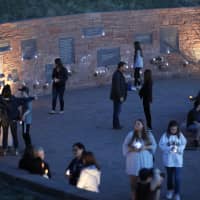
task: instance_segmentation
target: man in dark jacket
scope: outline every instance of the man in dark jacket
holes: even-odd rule
[[[53,89],[52,93],[53,97],[52,102],[52,111],[49,113],[54,114],[56,113],[56,107],[57,97],[59,97],[60,105],[60,114],[64,113],[64,95],[66,82],[68,78],[68,73],[65,67],[64,67],[60,58],[56,58],[55,61],[55,67],[52,74],[53,86],[52,90]]]
[[[120,124],[119,119],[119,115],[121,111],[121,107],[122,103],[126,100],[127,94],[127,86],[123,72],[124,72],[126,68],[125,69],[126,63],[124,62],[120,62],[119,61],[118,66],[117,70],[114,73],[112,78],[112,82],[111,93],[110,97],[113,102],[113,129],[121,129],[122,127]]]

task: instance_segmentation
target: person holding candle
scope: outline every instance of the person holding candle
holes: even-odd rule
[[[135,200],[135,193],[139,172],[142,168],[149,168],[149,169],[153,167],[153,155],[155,152],[157,145],[155,139],[151,131],[147,132],[145,129],[145,126],[143,120],[139,119],[137,119],[134,123],[133,127],[133,131],[129,132],[124,141],[123,144],[122,148],[123,154],[126,158],[126,172],[130,178],[131,189],[132,195],[132,200]]]
[[[144,75],[144,82],[140,91],[139,90],[139,95],[142,100],[143,98],[143,107],[147,123],[147,127],[150,129],[152,129],[152,121],[151,114],[150,105],[152,102],[152,87],[153,83],[152,78],[152,73],[150,69],[146,69],[148,70],[145,70]]]
[[[168,189],[166,196],[167,199],[172,199],[174,195],[174,200],[179,200],[181,199],[180,194],[181,172],[181,168],[183,167],[183,158],[184,150],[186,146],[186,140],[184,136],[180,131],[179,125],[175,120],[171,120],[168,125],[168,129],[167,130],[162,136],[160,140],[159,145],[163,153],[163,162],[167,172],[167,191]]]
[[[74,145],[73,143],[72,150],[75,157],[70,163],[65,172],[65,174],[69,180],[69,183],[72,185],[77,185],[77,182],[79,178],[80,174],[81,171],[83,167],[83,163],[82,156],[85,151],[85,146],[81,143],[75,143]]]
[[[64,67],[60,58],[56,58],[55,61],[55,68],[53,69],[52,78],[53,82],[52,89],[52,109],[50,113],[51,114],[55,114],[56,112],[56,107],[57,97],[59,97],[60,105],[60,112],[58,113],[63,114],[64,112],[64,95],[66,82],[68,78],[68,73],[66,68]]]
[[[93,153],[91,152],[84,152],[82,158],[84,166],[82,170],[81,171],[80,176],[77,183],[77,188],[83,189],[86,190],[93,192],[99,192],[100,178],[101,174],[99,165],[97,163]]]

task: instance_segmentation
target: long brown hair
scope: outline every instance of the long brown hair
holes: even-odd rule
[[[152,82],[152,71],[150,69],[146,69],[144,72],[144,84],[152,84],[153,80]]]
[[[134,122],[136,123],[138,120],[141,124],[142,122],[143,128],[141,132],[142,135],[141,136],[142,139],[146,145],[150,145],[152,144],[148,135],[146,131],[144,121],[142,119],[138,119]],[[131,145],[132,144],[134,140],[136,140],[140,139],[139,134],[140,133],[136,130],[134,130],[133,133],[133,135],[129,144]]]
[[[92,165],[96,166],[97,169],[100,170],[100,168],[95,158],[93,153],[91,152],[84,152],[82,156],[82,159],[85,167],[92,166]]]
[[[143,57],[143,53],[142,49],[140,45],[140,42],[139,41],[135,41],[134,44],[135,51],[134,56],[134,61],[136,61],[137,53],[137,51],[140,51],[142,57]]]

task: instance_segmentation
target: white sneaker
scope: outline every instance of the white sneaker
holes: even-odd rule
[[[59,114],[64,114],[64,110],[61,110],[60,112],[59,110]]]
[[[169,190],[168,192],[167,190],[166,198],[168,199],[172,199],[173,197],[173,190]]]
[[[174,198],[174,200],[181,200],[180,195],[178,194],[176,194]]]
[[[54,110],[52,110],[48,113],[51,114],[55,114],[57,112]]]

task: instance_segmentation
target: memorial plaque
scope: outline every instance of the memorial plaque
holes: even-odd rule
[[[120,48],[113,48],[109,49],[101,49],[97,51],[97,61],[98,67],[113,65],[117,65],[119,63],[120,59]]]
[[[60,38],[59,41],[59,49],[60,57],[64,65],[65,64],[71,64],[75,63],[75,56],[74,43],[74,39],[72,38]]]
[[[25,60],[30,60],[34,58],[35,58],[35,57],[37,53],[37,46],[36,39],[27,39],[29,40],[25,40],[21,41],[22,57]]]
[[[162,53],[166,53],[168,51],[173,52],[177,52],[179,49],[179,36],[177,28],[173,27],[168,27],[166,28],[161,28],[160,31],[160,52]]]
[[[138,41],[142,44],[152,44],[152,33],[147,33],[145,34],[138,34],[134,35],[134,40],[137,41]]]
[[[83,37],[87,38],[96,37],[103,36],[104,34],[104,28],[102,27],[86,27],[88,28],[84,28],[83,27],[82,32]]]
[[[11,72],[11,74],[13,82],[15,82],[19,81],[18,69],[17,71],[17,69],[13,69]]]
[[[10,51],[11,47],[10,45],[10,41],[5,40],[7,41],[3,40],[1,40],[0,43],[0,52]]]
[[[46,64],[45,67],[45,74],[46,82],[49,83],[51,82],[52,78],[52,74],[54,66],[53,64]]]

